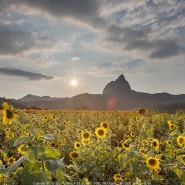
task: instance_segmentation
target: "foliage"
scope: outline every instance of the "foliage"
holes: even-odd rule
[[[78,182],[82,184],[90,184],[90,182],[102,183],[107,182],[122,183],[129,182],[133,184],[160,184],[168,185],[172,184],[177,185],[183,184],[185,178],[185,112],[181,111],[174,113],[161,113],[149,111],[142,108],[134,112],[108,111],[89,111],[85,110],[67,111],[30,111],[15,109],[11,106],[6,104],[2,112],[0,112],[0,136],[1,141],[0,146],[0,184],[12,184],[27,185],[39,183],[49,184],[54,183],[66,184],[72,182]],[[9,111],[7,115],[6,107]],[[9,116],[7,120],[5,116]]]

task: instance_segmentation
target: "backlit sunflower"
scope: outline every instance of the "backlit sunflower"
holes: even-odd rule
[[[125,135],[124,137],[124,141],[129,140],[130,140],[130,136],[129,135]]]
[[[155,150],[159,149],[159,143],[158,139],[153,139],[151,145],[151,147]]]
[[[57,144],[60,148],[63,144],[62,143],[62,142],[63,141],[58,141]]]
[[[159,166],[160,164],[159,159],[158,159],[154,157],[149,157],[149,159],[148,157],[146,161],[147,167],[151,168],[149,169],[155,169],[153,170],[158,169],[161,168]]]
[[[122,148],[126,150],[129,150],[130,148],[129,144],[128,144],[125,142],[122,143]]]
[[[22,155],[26,155],[27,154],[25,150],[26,148],[23,144],[21,145],[17,148],[18,153]]]
[[[83,145],[89,145],[90,143],[90,141],[88,140],[82,140],[81,143]]]
[[[3,124],[10,123],[16,118],[16,114],[15,113],[14,108],[7,104],[9,103],[5,102],[3,104],[3,111],[2,109],[3,117]]]
[[[168,121],[168,126],[170,131],[171,129],[171,131],[175,129],[176,127],[176,126],[172,121]]]
[[[106,129],[103,127],[98,127],[100,128],[96,128],[95,133],[98,138],[103,139],[106,137],[106,133],[107,133]]]
[[[185,164],[185,155],[181,155],[180,157],[179,155],[180,161],[184,166]]]
[[[142,119],[139,117],[134,118],[137,120],[135,121],[140,121]]]
[[[75,142],[74,144],[74,148],[77,149],[79,149],[81,145],[79,142]]]
[[[109,124],[106,122],[101,122],[100,125],[102,127],[105,129],[108,129],[109,128]]]
[[[122,180],[122,178],[120,174],[115,174],[113,177],[114,181],[117,183],[121,182]]]
[[[11,157],[12,158],[8,158],[7,163],[9,165],[13,164],[15,162],[15,158]]]
[[[147,140],[145,139],[143,141],[142,139],[142,144],[144,147],[147,143]]]
[[[180,134],[177,138],[177,144],[181,147],[183,147],[185,143],[185,137],[181,135]]]
[[[140,154],[143,155],[147,153],[142,147],[139,151]]]
[[[141,108],[138,110],[139,114],[144,115],[146,113],[146,109],[145,108]]]
[[[161,177],[165,175],[164,171],[161,169],[161,167],[157,168],[155,168],[154,171],[155,175],[160,176]]]
[[[69,156],[72,160],[76,159],[79,155],[77,152],[73,151],[74,152],[70,152]]]
[[[0,182],[3,182],[4,181],[4,177],[1,173],[0,175]]]
[[[131,132],[130,135],[132,138],[135,137],[135,133],[133,132]]]
[[[86,131],[81,133],[82,139],[83,140],[90,140],[91,134],[89,131]]]
[[[167,140],[167,142],[166,140],[167,146],[171,147],[172,145],[172,141],[171,140]]]

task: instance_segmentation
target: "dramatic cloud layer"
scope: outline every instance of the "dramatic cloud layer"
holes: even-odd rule
[[[102,40],[103,46],[109,49],[111,49],[115,51],[117,50],[128,51],[137,50],[141,51],[139,56],[137,57],[142,57],[142,54],[145,55],[147,50],[147,56],[152,59],[162,59],[181,54],[184,54],[184,49],[179,46],[177,41],[174,39],[169,38],[165,39],[150,39],[149,35],[151,30],[132,29],[128,27],[122,28],[117,27],[115,26],[111,26],[109,30],[111,36]]]
[[[42,75],[44,74],[34,73],[18,69],[14,69],[4,68],[0,67],[0,74],[7,75],[7,76],[24,77],[29,79],[30,80],[40,80],[42,79],[49,80],[54,78],[52,76]]]
[[[20,77],[24,77],[24,80],[28,82],[31,92],[34,88],[33,79],[35,84],[40,90],[35,89],[41,93],[49,93],[53,96],[61,96],[70,96],[80,93],[88,92],[93,93],[101,93],[100,87],[103,88],[107,82],[113,80],[122,73],[125,74],[134,85],[141,91],[152,92],[168,91],[172,93],[181,93],[185,92],[185,88],[181,79],[185,78],[184,73],[185,67],[184,63],[185,51],[185,4],[184,0],[170,0],[166,1],[162,0],[90,0],[0,0],[0,66],[6,66],[0,68],[1,77],[9,75],[13,75],[15,80],[19,81]],[[79,85],[76,90],[69,89],[68,82],[72,79],[78,78]],[[11,89],[11,84],[1,80],[0,85],[9,84]],[[30,93],[23,89],[21,91],[22,95]],[[46,79],[45,83],[41,83],[39,79]],[[155,83],[151,86],[149,80],[150,79]],[[36,71],[39,73],[33,73],[28,71]],[[51,76],[43,75],[44,74],[51,74]],[[172,81],[175,86],[171,87]],[[155,82],[157,76],[159,79]],[[161,79],[166,80],[163,83]],[[159,80],[162,84],[158,84]]]

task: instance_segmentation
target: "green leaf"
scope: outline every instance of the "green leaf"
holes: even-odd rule
[[[51,148],[45,148],[44,157],[49,158],[58,158],[62,155],[61,154],[58,150]]]
[[[30,146],[27,150],[28,159],[31,161],[36,161],[44,157],[45,158],[58,158],[62,155],[61,154],[58,150],[51,148],[46,148],[42,146]]]
[[[44,173],[39,173],[29,174],[25,174],[22,179],[22,184],[26,185],[39,184],[48,184],[48,182],[51,182],[52,176],[50,172],[46,172]]]
[[[40,138],[44,133],[44,131],[40,129],[34,129],[30,131],[30,133],[38,138]]]
[[[4,165],[2,163],[0,166],[0,174],[4,173],[6,169]]]
[[[47,134],[43,136],[40,137],[42,138],[49,141],[54,140],[54,136],[51,134]]]
[[[31,173],[29,174],[38,173],[41,171],[42,166],[42,162],[40,161],[31,162],[27,160],[25,160],[24,163],[24,171],[26,171],[26,173]]]
[[[132,166],[132,172],[135,174],[140,174],[140,168],[139,164],[135,163],[133,163]]]
[[[36,161],[40,159],[41,159],[41,158],[43,155],[45,151],[45,148],[41,146],[30,146],[27,150],[28,159],[31,161]]]
[[[20,144],[24,144],[27,143],[33,139],[33,138],[29,136],[27,137],[23,137],[16,140],[13,145],[14,146],[16,147],[22,145]]]
[[[28,156],[22,156],[22,157],[17,160],[17,161],[7,168],[6,174],[8,175],[16,169],[27,157]]]
[[[51,160],[47,160],[45,163],[47,169],[54,174],[55,173],[57,169],[59,169],[63,171],[65,171],[65,165],[64,165],[62,160],[60,159],[49,159]]]
[[[133,151],[129,151],[128,153],[128,157],[132,159],[135,155],[135,152]]]

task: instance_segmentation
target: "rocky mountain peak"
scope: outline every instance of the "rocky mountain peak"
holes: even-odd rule
[[[119,82],[124,81],[125,81],[125,77],[122,73],[116,80],[117,81],[121,81]]]
[[[103,94],[106,95],[116,95],[129,94],[127,93],[131,92],[131,88],[127,80],[126,80],[124,75],[122,74],[114,81],[112,81],[106,85],[103,91]]]

